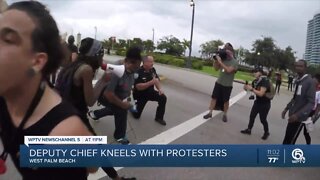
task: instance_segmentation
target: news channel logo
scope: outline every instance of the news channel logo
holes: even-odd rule
[[[304,153],[301,149],[297,148],[293,150],[291,154],[293,159],[292,162],[292,163],[296,164],[301,163],[305,163],[306,159],[304,156]]]

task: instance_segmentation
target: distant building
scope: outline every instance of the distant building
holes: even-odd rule
[[[76,44],[78,48],[80,47],[81,39],[81,34],[79,32],[77,35],[77,40]]]
[[[305,60],[309,61],[311,65],[312,64],[319,64],[320,66],[320,12],[318,12],[312,19],[308,21],[307,35],[306,42],[306,47],[304,56]]]

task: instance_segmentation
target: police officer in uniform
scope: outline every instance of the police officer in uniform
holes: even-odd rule
[[[133,92],[133,96],[136,101],[136,111],[131,110],[131,112],[134,118],[139,119],[143,110],[145,106],[148,101],[156,101],[158,102],[158,106],[156,111],[155,120],[157,122],[162,125],[166,126],[166,122],[164,121],[164,117],[167,98],[163,92],[160,85],[160,80],[158,75],[156,72],[155,68],[153,67],[154,59],[152,56],[146,56],[143,60],[143,64],[138,71],[138,76],[135,80]]]

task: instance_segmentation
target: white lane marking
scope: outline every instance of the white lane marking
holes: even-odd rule
[[[140,143],[141,144],[168,144],[177,139],[181,137],[206,122],[210,120],[210,118],[208,119],[203,119],[203,116],[209,111],[206,111],[202,113],[180,124],[149,139]],[[96,180],[102,178],[106,176],[106,174],[100,167],[99,169],[96,173],[88,175],[88,180]],[[232,98],[231,98],[229,102],[230,102],[229,106],[231,106],[241,99],[242,98],[247,94],[246,91],[243,91]],[[220,111],[213,111],[212,117],[213,117],[220,113]],[[114,167],[117,171],[123,168],[124,167]]]

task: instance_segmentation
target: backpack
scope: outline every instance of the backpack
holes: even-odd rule
[[[269,86],[270,87],[266,90],[268,91],[268,90],[270,91],[265,93],[265,95],[266,97],[271,100],[274,98],[275,94],[276,94],[274,85],[273,84],[270,80],[268,80]]]
[[[73,78],[76,71],[83,63],[84,62],[77,62],[75,63],[70,65],[61,71],[61,73],[59,73],[55,86],[55,88],[62,98],[67,100],[70,102],[72,102],[71,92],[73,84]]]

